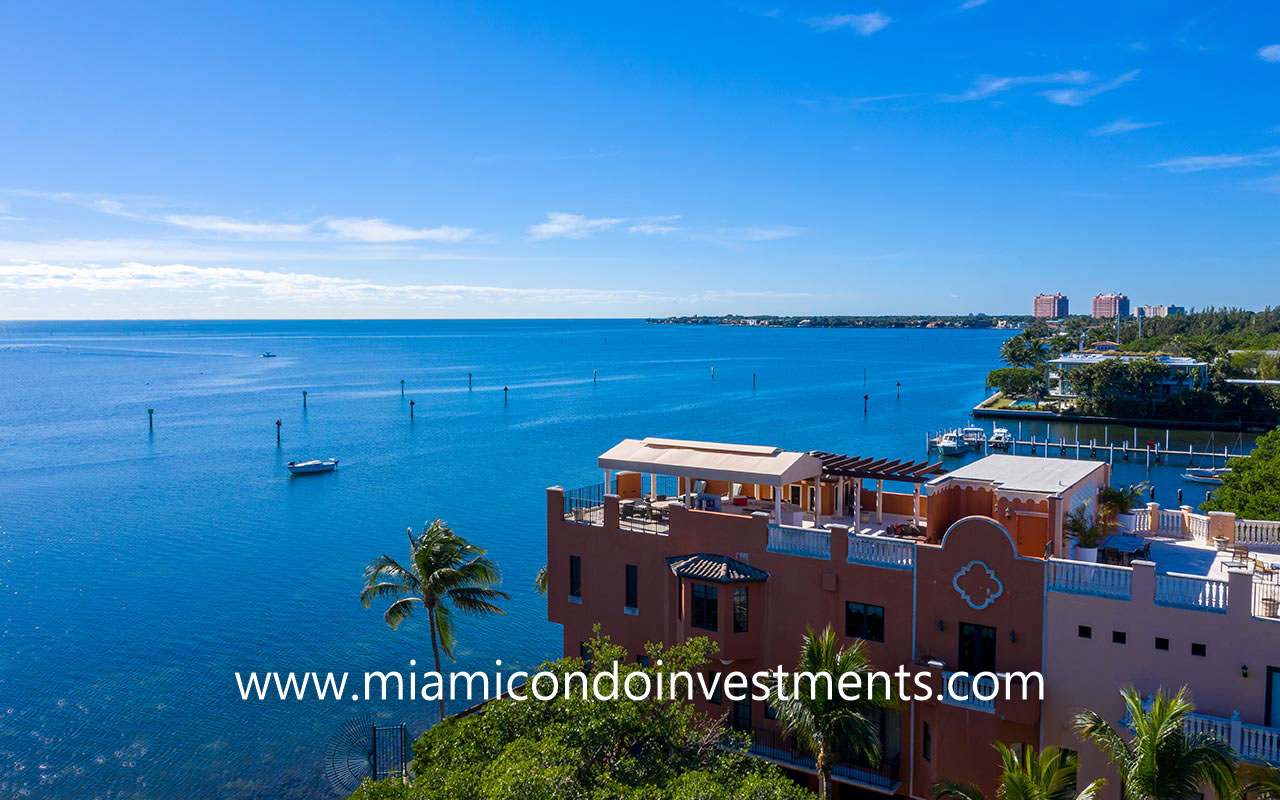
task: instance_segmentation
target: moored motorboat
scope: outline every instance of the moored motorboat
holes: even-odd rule
[[[313,460],[298,462],[292,461],[288,462],[286,466],[292,474],[304,474],[326,472],[334,470],[338,463],[338,459],[333,458],[322,460]]]
[[[937,448],[938,452],[944,455],[958,455],[968,451],[968,446],[960,432],[955,430],[944,433],[938,437],[937,444]]]
[[[1181,474],[1183,478],[1189,481],[1202,483],[1221,484],[1223,481],[1223,476],[1231,471],[1229,467],[1221,468],[1189,468],[1186,473]]]
[[[976,450],[980,450],[987,441],[985,430],[982,427],[972,426],[963,428],[961,431],[962,440],[968,446]]]
[[[276,354],[267,351],[260,354],[264,358],[271,358],[276,357]]]
[[[989,448],[1001,450],[1013,447],[1014,439],[1008,428],[996,427],[988,439]]]

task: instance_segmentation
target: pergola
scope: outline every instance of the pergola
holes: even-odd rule
[[[863,480],[876,480],[876,523],[883,523],[883,484],[885,480],[913,483],[913,524],[919,525],[920,517],[919,511],[920,485],[929,481],[934,476],[944,472],[941,462],[930,463],[926,461],[902,460],[836,454],[823,451],[811,451],[810,455],[819,459],[822,464],[822,479],[837,483],[837,510],[844,509],[844,492],[847,481],[854,480],[855,519],[860,519],[861,509],[861,492]]]

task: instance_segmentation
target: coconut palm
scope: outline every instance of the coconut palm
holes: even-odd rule
[[[1109,759],[1122,778],[1126,800],[1201,800],[1205,784],[1220,798],[1236,797],[1235,755],[1226,743],[1207,733],[1189,734],[1184,725],[1185,716],[1195,709],[1187,695],[1185,686],[1171,697],[1158,690],[1146,709],[1136,690],[1131,686],[1121,690],[1133,734],[1129,739],[1094,711],[1084,711],[1075,717],[1075,726],[1082,737],[1095,743]]]
[[[441,648],[453,662],[454,656],[453,610],[472,615],[505,614],[495,601],[508,598],[507,594],[495,588],[501,583],[499,567],[485,555],[486,551],[454,533],[442,520],[435,519],[417,537],[409,528],[410,558],[407,567],[385,554],[370,562],[364,572],[365,585],[360,600],[367,609],[375,599],[390,598],[394,600],[384,613],[385,622],[394,630],[420,607],[427,612],[436,672],[441,675]],[[445,712],[443,694],[438,701],[442,720]]]
[[[1259,800],[1280,800],[1280,767],[1267,763],[1257,765],[1250,765],[1242,768],[1240,772],[1240,780],[1243,785],[1243,793]]]
[[[864,756],[875,765],[881,758],[880,730],[877,720],[880,710],[897,706],[896,697],[870,691],[874,684],[869,678],[873,668],[865,649],[865,642],[857,640],[848,648],[841,648],[836,635],[829,624],[820,634],[808,627],[803,639],[796,672],[830,676],[831,696],[827,696],[825,680],[815,682],[818,691],[796,690],[786,676],[771,688],[769,698],[784,736],[794,736],[801,748],[814,757],[819,779],[819,796],[824,800],[828,797],[834,760],[839,755]],[[858,699],[843,699],[835,689],[841,685],[841,676],[856,672],[861,679],[853,685],[867,687]],[[874,686],[883,693],[885,686]]]
[[[1094,800],[1107,782],[1103,779],[1095,780],[1079,792],[1075,791],[1077,767],[1076,757],[1052,746],[1037,751],[1028,747],[1022,756],[1002,743],[993,745],[1000,755],[1002,770],[996,792],[997,800]],[[986,800],[985,795],[976,786],[950,781],[942,781],[933,788],[936,800]]]

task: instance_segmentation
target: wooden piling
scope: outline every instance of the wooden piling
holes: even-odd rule
[[[414,419],[415,400],[411,399],[409,402],[411,423]]]
[[[277,419],[275,422],[276,431],[277,435],[277,443],[279,444],[281,440],[281,427],[282,423],[280,419]]]
[[[149,431],[153,431],[153,422],[154,408],[147,408],[148,418],[148,423]]]
[[[405,393],[405,380],[401,378],[400,383],[401,393],[403,397]]]
[[[504,386],[503,388],[504,396],[504,403],[508,402],[507,401],[508,395],[508,387]]]
[[[303,407],[305,411],[307,408],[307,401],[308,391],[303,389],[302,393],[303,403]]]

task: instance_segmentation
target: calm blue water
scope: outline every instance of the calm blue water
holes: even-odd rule
[[[405,528],[439,515],[499,560],[512,596],[506,617],[462,621],[458,629],[461,668],[528,667],[560,652],[560,635],[530,583],[545,558],[544,487],[598,482],[594,458],[621,437],[650,435],[761,443],[882,456],[923,458],[925,431],[960,423],[983,394],[982,380],[1007,333],[992,331],[754,329],[654,326],[632,321],[452,322],[0,323],[0,797],[310,797],[330,795],[321,770],[323,747],[344,722],[365,711],[420,731],[434,716],[425,703],[241,702],[232,673],[256,670],[404,670],[414,657],[422,670],[431,661],[425,627],[412,621],[395,633],[357,601],[363,564],[381,552],[405,554]],[[343,463],[335,474],[290,479],[286,460],[334,455]],[[1166,469],[1158,499],[1171,503],[1177,471]],[[1141,467],[1125,466],[1120,480],[1144,478]],[[148,407],[156,409],[154,434],[147,431]],[[274,420],[282,420],[283,442],[277,447]]]

